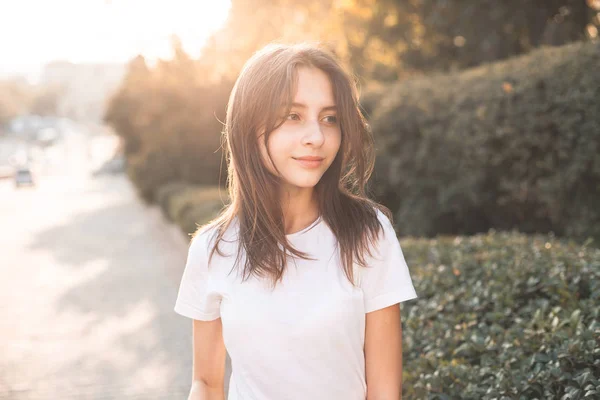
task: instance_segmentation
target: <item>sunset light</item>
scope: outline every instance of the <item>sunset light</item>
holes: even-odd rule
[[[170,37],[174,34],[181,38],[185,51],[197,58],[203,44],[209,35],[221,26],[225,20],[230,6],[230,1],[186,0],[156,1],[128,0],[22,0],[0,3],[0,48],[2,52],[1,72],[22,69],[31,70],[51,61],[60,60],[75,62],[124,62],[141,53],[150,60],[158,58],[169,58],[171,54]]]

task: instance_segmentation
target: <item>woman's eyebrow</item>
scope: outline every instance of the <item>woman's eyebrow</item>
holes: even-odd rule
[[[322,108],[322,111],[333,111],[337,110],[337,107],[335,105],[331,105]],[[304,109],[308,108],[305,104],[299,103],[294,102],[293,104],[292,102],[292,107],[295,107]]]

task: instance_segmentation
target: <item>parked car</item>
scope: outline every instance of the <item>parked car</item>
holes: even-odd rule
[[[15,185],[16,187],[27,186],[34,186],[35,182],[31,170],[28,168],[21,167],[16,170],[14,175],[15,179]]]

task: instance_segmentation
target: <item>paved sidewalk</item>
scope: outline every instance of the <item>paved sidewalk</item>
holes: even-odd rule
[[[157,209],[143,205],[124,175],[88,179],[52,178],[33,189],[15,190],[6,185],[0,187],[0,399],[22,400],[61,399],[186,399],[191,376],[191,321],[174,313],[173,307],[187,252],[187,238],[164,220]]]

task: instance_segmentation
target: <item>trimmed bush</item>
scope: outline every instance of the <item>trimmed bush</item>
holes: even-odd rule
[[[600,42],[539,49],[527,55],[449,75],[440,75],[398,83],[380,102],[371,121],[379,154],[375,171],[374,195],[394,211],[403,235],[432,236],[436,234],[472,234],[494,228],[500,230],[518,229],[523,232],[553,232],[560,236],[600,238],[600,88]]]
[[[199,225],[202,225],[214,219],[227,203],[229,199],[226,189],[215,186],[194,186],[190,185],[184,186],[173,184],[163,189],[166,193],[170,187],[172,191],[168,201],[163,202],[163,213],[172,221],[179,225],[184,232],[189,234],[194,233]]]
[[[223,204],[215,200],[215,201],[203,203],[196,203],[182,211],[180,220],[178,222],[183,231],[189,234],[194,233],[198,227],[207,223],[214,219],[223,208]]]
[[[473,237],[442,237],[435,239],[402,239],[401,243],[408,262],[419,299],[402,304],[404,340],[404,394],[409,399],[587,399],[598,398],[600,389],[600,249],[541,235],[531,236],[515,233],[490,231]]]
[[[170,209],[170,202],[174,195],[187,190],[191,187],[188,183],[176,181],[177,182],[171,182],[161,186],[156,190],[155,201],[160,208],[165,211]],[[167,212],[163,213],[172,221],[174,220],[170,218],[170,214]]]
[[[168,154],[156,151],[148,154],[140,153],[134,155],[130,155],[127,160],[127,166],[126,170],[129,177],[134,184],[140,196],[145,202],[150,203],[154,202],[156,193],[159,188],[166,184],[176,181],[177,173],[176,165],[173,165],[172,160]]]
[[[191,184],[214,185],[225,184],[227,173],[221,173],[222,154],[220,150],[222,143],[222,132],[226,106],[233,83],[227,79],[216,82],[211,78],[213,74],[208,66],[190,58],[179,45],[174,43],[174,58],[168,61],[162,60],[150,68],[142,57],[136,57],[130,64],[121,86],[108,103],[104,119],[124,141],[124,149],[129,165],[129,174],[144,200],[152,203],[157,190],[162,186],[173,181],[184,181]]]

